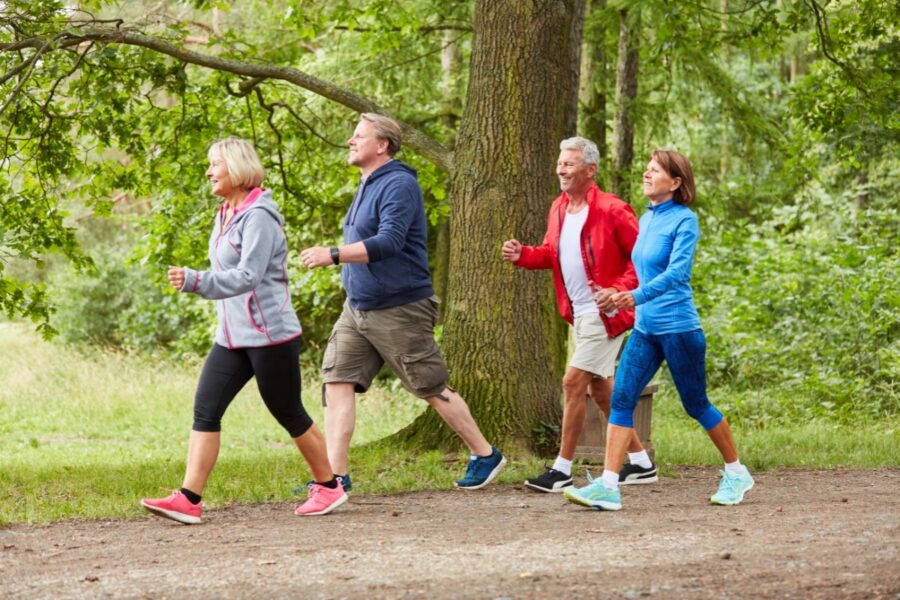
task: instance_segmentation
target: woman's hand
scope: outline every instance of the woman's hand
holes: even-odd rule
[[[611,303],[618,309],[624,309],[633,308],[635,305],[634,298],[631,292],[626,291],[624,292],[620,292],[613,294],[610,298]]]
[[[513,263],[517,262],[521,257],[522,249],[522,244],[515,239],[511,239],[504,242],[502,246],[501,253],[502,259],[508,262]]]
[[[173,287],[179,291],[183,288],[185,280],[185,269],[180,267],[169,266],[168,271],[168,278]]]

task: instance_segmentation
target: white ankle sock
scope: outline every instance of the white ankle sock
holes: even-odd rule
[[[605,488],[612,490],[617,489],[619,485],[619,474],[605,468],[600,479]]]
[[[567,475],[571,475],[572,461],[564,458],[560,456],[558,456],[553,464],[552,469],[563,473]]]
[[[628,455],[630,463],[639,466],[643,468],[649,468],[652,466],[652,462],[645,449],[641,451],[633,453],[629,452]]]
[[[739,459],[731,463],[725,463],[725,470],[730,472],[739,473],[744,473],[747,469],[741,463]]]

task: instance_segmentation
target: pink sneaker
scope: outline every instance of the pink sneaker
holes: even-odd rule
[[[307,501],[295,510],[295,515],[306,516],[315,516],[327,514],[347,501],[348,497],[339,481],[337,486],[334,490],[315,483],[310,483],[308,487],[309,491]]]
[[[155,499],[142,499],[141,504],[145,509],[157,515],[164,517],[186,524],[197,524],[201,523],[202,502],[195,505],[190,502],[179,490],[175,490],[171,495],[165,498]]]

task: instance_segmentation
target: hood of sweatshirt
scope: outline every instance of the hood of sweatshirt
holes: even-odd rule
[[[257,210],[263,210],[270,214],[276,221],[279,225],[283,227],[285,222],[284,218],[281,214],[278,206],[273,199],[271,190],[267,189],[262,189],[257,187],[252,190],[244,200],[237,208],[228,227],[236,224],[252,211]],[[225,209],[224,203],[220,208],[220,216],[224,213]]]

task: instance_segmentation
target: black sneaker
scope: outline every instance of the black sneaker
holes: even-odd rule
[[[651,465],[648,469],[635,464],[627,464],[622,467],[619,474],[619,485],[642,484],[648,484],[658,481],[657,468],[655,464],[651,460]]]
[[[566,487],[573,485],[573,481],[572,476],[548,467],[546,471],[538,477],[524,481],[524,485],[532,489],[543,492],[556,493],[563,492]]]

